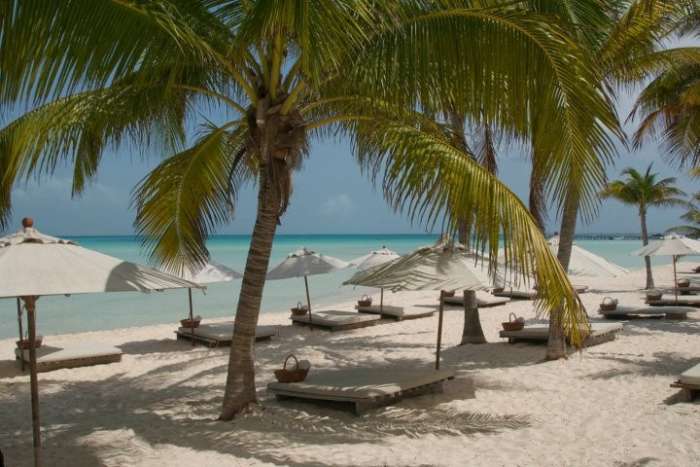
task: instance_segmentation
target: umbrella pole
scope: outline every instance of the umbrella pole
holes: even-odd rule
[[[442,334],[443,320],[444,298],[444,292],[442,289],[440,292],[439,314],[438,321],[437,343],[435,369],[438,370],[440,369],[440,358],[441,348]]]
[[[674,286],[675,298],[676,304],[678,301],[678,292],[677,273],[676,266],[677,256],[675,255],[672,257],[673,261],[673,265],[674,281]]]
[[[189,316],[191,328],[190,327],[191,333],[191,341],[193,348],[195,345],[195,334],[193,318],[193,308],[192,289],[188,288],[189,313]]]
[[[380,289],[380,316],[383,312],[383,299],[384,295],[383,291],[383,287],[381,288]]]
[[[312,318],[311,305],[310,301],[310,297],[308,283],[308,279],[306,275],[304,275],[305,288],[306,292],[307,303],[309,320],[309,324],[311,324]]]
[[[35,313],[36,297],[32,296],[23,297],[27,310],[29,343],[30,369],[30,384],[32,412],[34,463],[35,467],[41,467],[41,442],[40,425],[39,404],[38,383],[36,357],[36,326]]]
[[[21,302],[21,301],[19,297],[15,300],[17,300],[17,314],[19,333],[19,340],[22,341],[23,337],[22,315]],[[25,369],[25,362],[23,356],[22,358],[20,358],[21,365],[21,369],[24,373]],[[22,349],[19,350],[22,351]]]

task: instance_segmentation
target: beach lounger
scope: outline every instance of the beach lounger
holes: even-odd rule
[[[477,305],[480,308],[492,307],[497,306],[501,306],[511,301],[511,298],[505,297],[495,296],[489,293],[482,291],[476,291]],[[456,295],[452,297],[444,297],[444,303],[448,305],[463,306],[464,304],[463,295]]]
[[[681,320],[686,319],[688,313],[695,311],[693,307],[673,306],[654,307],[650,306],[622,306],[618,305],[614,310],[603,310],[599,308],[598,313],[608,319],[626,319],[632,316],[642,317],[643,316],[662,316],[667,319],[676,320]]]
[[[352,311],[326,310],[312,312],[312,316],[310,321],[308,314],[301,316],[292,316],[291,318],[294,324],[316,327],[332,331],[341,331],[371,326],[377,324],[381,321],[381,316],[370,314],[359,313]]]
[[[698,364],[681,374],[679,379],[670,386],[673,387],[682,389],[683,393],[688,401],[693,401],[700,393],[700,364]]]
[[[36,349],[37,361],[37,371],[44,372],[67,368],[73,368],[96,365],[114,363],[121,361],[122,354],[121,350],[115,347],[95,342],[79,342],[62,347],[56,347],[48,345],[43,345]],[[15,348],[15,355],[17,360],[24,359],[26,369],[30,363],[29,350],[22,350]]]
[[[516,300],[534,300],[537,295],[537,290],[533,289],[507,289],[496,289],[491,293],[496,297],[503,297]]]
[[[700,307],[700,296],[688,295],[683,296],[679,296],[677,300],[674,295],[663,294],[660,299],[654,299],[647,297],[646,302],[648,305],[661,307],[670,306],[679,306]]]
[[[535,324],[525,326],[521,331],[500,331],[500,337],[508,339],[509,343],[514,343],[523,341],[547,343],[549,332],[549,328],[548,324]],[[616,333],[623,329],[623,325],[619,323],[591,323],[591,333],[584,341],[583,345],[587,347],[610,341],[615,339]]]
[[[234,326],[233,322],[221,322],[223,323],[202,324],[193,331],[189,328],[179,327],[176,332],[177,340],[189,340],[210,347],[230,346],[232,339]],[[256,341],[267,340],[279,334],[279,326],[256,326]]]
[[[349,404],[353,407],[356,414],[360,414],[372,408],[391,404],[402,398],[436,392],[442,392],[444,382],[454,378],[455,372],[451,370],[417,369],[401,369],[388,367],[369,369],[356,368],[337,370],[311,370],[305,381],[297,383],[282,383],[276,382],[268,384],[268,390],[276,395],[278,399],[293,398],[314,401],[330,401]]]
[[[407,309],[403,307],[387,305],[379,306],[381,305],[374,305],[364,306],[356,305],[357,311],[361,313],[380,315],[385,318],[394,319],[398,321],[409,319],[415,319],[429,317],[434,314],[435,310],[425,309],[409,308]]]

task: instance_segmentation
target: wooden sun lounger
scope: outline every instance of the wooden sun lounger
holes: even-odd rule
[[[233,322],[221,322],[223,323],[202,324],[198,327],[194,329],[194,334],[190,328],[179,327],[175,333],[178,340],[189,340],[199,344],[214,348],[215,347],[230,346],[232,341],[233,331],[234,326]],[[269,340],[274,336],[279,334],[279,326],[256,326],[256,341]]]
[[[505,289],[501,290],[495,290],[491,293],[497,297],[504,297],[515,300],[534,300],[537,295],[537,291],[534,289],[525,290],[511,289]]]
[[[44,372],[67,368],[73,368],[120,362],[122,357],[122,351],[115,347],[94,342],[81,342],[68,345],[62,348],[48,345],[43,345],[36,350],[37,358],[37,371]],[[25,364],[25,368],[28,368],[29,360],[29,350],[21,350],[16,347],[15,352],[16,360],[24,359]]]
[[[500,331],[499,336],[503,338],[507,338],[509,343],[526,342],[547,343],[549,332],[549,326],[546,324],[534,324],[526,326],[521,331]],[[584,341],[582,345],[586,347],[600,344],[614,340],[617,332],[621,331],[624,327],[619,323],[591,323],[591,333]]]
[[[618,305],[613,311],[599,309],[598,313],[608,319],[626,319],[632,316],[642,317],[643,316],[662,316],[670,320],[682,320],[687,319],[687,314],[696,310],[692,307],[672,306],[655,307],[649,306],[622,306]]]
[[[651,306],[656,306],[660,307],[669,306],[679,306],[700,307],[700,296],[687,295],[683,296],[679,296],[677,300],[676,300],[675,296],[671,295],[664,294],[660,299],[656,300],[646,299],[646,303]]]
[[[700,364],[697,364],[681,374],[680,379],[670,385],[672,387],[681,389],[687,401],[693,401],[696,397],[700,395]]]
[[[697,295],[700,291],[700,287],[694,285],[689,287],[663,288],[663,292],[667,294],[674,295],[677,291],[679,295],[684,296],[689,296]]]
[[[497,306],[501,306],[511,301],[512,300],[508,297],[495,296],[483,291],[476,291],[477,305],[480,308],[492,307]],[[444,303],[448,305],[460,306],[464,306],[464,299],[463,295],[456,295],[452,297],[444,297]]]
[[[331,401],[351,405],[358,415],[370,409],[391,404],[400,399],[429,393],[442,392],[444,382],[455,378],[455,372],[451,370],[417,369],[399,369],[390,367],[370,369],[357,368],[337,370],[311,370],[305,381],[297,383],[269,383],[267,389],[280,399],[293,398],[314,401]]]
[[[358,312],[363,313],[378,315],[384,318],[393,319],[398,321],[410,319],[418,319],[432,316],[436,310],[411,308],[405,309],[404,307],[385,305],[380,309],[380,305],[361,306],[357,305],[356,308]]]
[[[377,325],[381,320],[381,316],[378,315],[359,313],[352,311],[327,310],[321,311],[314,311],[310,321],[308,314],[301,316],[292,316],[291,319],[294,324],[309,326],[315,327],[332,331],[342,331]]]

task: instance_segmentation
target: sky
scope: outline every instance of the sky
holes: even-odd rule
[[[405,215],[393,212],[386,204],[381,193],[360,170],[353,157],[349,142],[341,139],[327,139],[313,142],[311,153],[300,172],[294,174],[294,191],[289,209],[283,218],[278,234],[302,234],[425,233],[424,225],[412,225]],[[14,216],[9,230],[18,229],[21,217],[33,217],[39,230],[56,235],[133,235],[134,210],[130,207],[131,191],[141,178],[159,162],[157,155],[144,159],[124,148],[106,155],[97,178],[79,199],[70,199],[70,169],[62,169],[50,177],[17,186],[13,193]],[[649,142],[643,149],[631,152],[621,147],[615,163],[608,168],[609,179],[617,178],[623,168],[634,167],[642,171],[653,161],[654,170],[665,176],[678,176],[678,185],[689,194],[697,191],[697,183],[676,168],[668,165],[663,158],[664,149]],[[595,220],[587,224],[580,222],[576,233],[639,233],[639,220],[635,209],[613,201],[604,201]],[[522,199],[527,200],[530,165],[525,155],[515,147],[506,147],[499,151],[499,177]],[[247,186],[240,194],[234,221],[217,229],[217,234],[250,234],[254,223],[256,203],[255,187]],[[683,209],[651,209],[649,217],[649,232],[660,232],[681,222],[679,218]],[[628,114],[635,95],[621,95],[618,110],[623,120]],[[550,213],[548,232],[558,230],[557,219]],[[626,127],[630,131],[635,127],[632,123]]]

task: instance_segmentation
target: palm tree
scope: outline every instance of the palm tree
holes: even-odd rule
[[[632,168],[628,168],[622,171],[621,175],[624,179],[611,181],[601,193],[601,198],[611,198],[626,204],[636,206],[640,217],[642,244],[646,246],[648,242],[647,217],[648,209],[652,207],[663,207],[686,206],[688,202],[680,197],[686,194],[674,185],[677,179],[673,177],[658,179],[658,173],[652,173],[652,165],[651,163],[643,174]],[[654,286],[650,259],[647,255],[645,259],[646,273],[646,288],[651,290]]]
[[[688,210],[680,217],[690,224],[675,226],[667,229],[667,233],[675,232],[681,234],[694,238],[700,238],[700,209],[697,204],[700,203],[700,192],[696,192],[688,203]]]
[[[238,302],[221,419],[230,419],[256,399],[253,342],[273,239],[291,196],[293,176],[315,138],[340,133],[351,140],[360,166],[381,188],[391,206],[428,226],[442,223],[449,232],[469,213],[477,247],[486,245],[494,262],[501,234],[509,257],[542,285],[542,307],[553,310],[575,343],[581,338],[578,323],[585,319],[583,308],[535,224],[518,198],[445,135],[444,126],[431,118],[453,99],[468,116],[485,115],[496,126],[528,140],[533,106],[559,143],[551,157],[558,170],[570,160],[597,159],[611,147],[610,133],[619,134],[618,122],[605,96],[595,64],[558,17],[533,10],[540,2],[409,1],[392,3],[342,0],[322,2],[199,0],[63,0],[9,0],[0,5],[0,102],[9,106],[29,101],[36,106],[0,131],[0,223],[9,220],[12,186],[28,177],[50,174],[61,164],[73,165],[73,193],[78,196],[96,175],[105,149],[115,147],[143,148],[165,158],[135,189],[136,226],[154,260],[173,270],[207,261],[206,239],[219,226],[232,220],[238,190],[244,182],[258,185],[257,212]],[[215,108],[224,109],[226,118],[220,123],[204,118]],[[186,129],[199,123],[199,135],[193,139]]]

